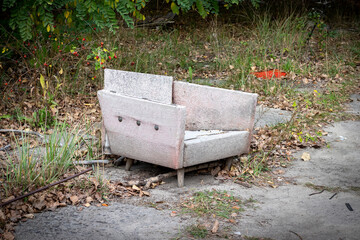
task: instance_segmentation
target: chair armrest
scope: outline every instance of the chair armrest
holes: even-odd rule
[[[98,96],[102,113],[105,132],[110,148],[112,154],[123,156],[175,169],[183,168],[183,154],[185,123],[185,107],[181,106],[163,104],[121,95],[105,90],[99,90]]]
[[[196,130],[238,130],[242,131],[247,130],[251,132],[254,125],[255,114],[257,99],[257,94],[248,93],[244,92],[224,89],[200,85],[177,81],[174,82],[173,101],[176,104],[181,105],[186,107],[186,129],[191,131]]]

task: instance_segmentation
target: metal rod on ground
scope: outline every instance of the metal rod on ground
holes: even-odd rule
[[[37,136],[43,139],[44,137],[43,135],[37,132],[31,131],[16,130],[12,129],[0,129],[0,133],[11,132],[15,133],[28,134],[32,134]]]
[[[69,180],[79,176],[83,174],[92,170],[93,169],[92,167],[83,171],[71,176],[56,182],[43,187],[28,193],[21,196],[15,198],[6,202],[0,204],[0,207],[6,206],[7,205],[18,200],[20,200],[24,198],[47,189],[51,187]]]
[[[87,165],[96,164],[108,164],[109,162],[109,160],[89,160],[85,161],[74,161],[73,164]]]
[[[149,178],[144,180],[138,180],[122,183],[122,185],[128,187],[134,185],[141,185],[146,187],[144,188],[149,188],[151,184],[151,183],[158,182],[166,178],[172,177],[177,175],[177,171],[173,171],[164,174],[160,174],[154,177]],[[217,162],[213,162],[211,163],[207,163],[189,167],[185,168],[185,173],[206,168],[209,168],[221,165],[223,163]]]

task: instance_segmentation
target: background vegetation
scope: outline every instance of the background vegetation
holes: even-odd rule
[[[306,146],[319,146],[323,144],[321,127],[327,122],[350,117],[340,113],[351,92],[357,90],[360,58],[359,21],[359,4],[355,1],[333,1],[329,4],[320,4],[316,1],[249,1],[233,0],[159,1],[91,0],[85,1],[53,0],[22,1],[6,0],[2,2],[2,15],[0,29],[0,125],[4,128],[31,130],[47,134],[61,122],[67,126],[60,131],[65,132],[75,123],[91,122],[88,132],[95,135],[96,129],[93,124],[100,121],[101,116],[95,92],[103,87],[103,68],[110,68],[156,74],[171,75],[176,79],[259,93],[259,103],[267,106],[294,111],[290,123],[270,127],[256,131],[253,144],[253,154],[241,159],[238,166],[232,169],[231,175],[238,180],[252,180],[274,165],[282,164],[290,158],[290,150]],[[41,164],[32,162],[28,151],[23,151],[23,158],[19,158],[18,164],[3,172],[6,179],[18,188],[29,189],[20,185],[23,172],[28,172],[29,184],[47,183],[60,176],[39,171],[44,164],[68,171],[69,162],[61,160],[61,165],[53,164],[56,154]],[[265,80],[257,78],[251,73],[271,69],[279,69],[287,73],[285,78]],[[91,143],[83,155],[72,144],[74,151],[68,153],[72,159],[99,157],[98,150],[92,148],[98,143]],[[0,147],[7,145],[5,138],[1,138]],[[24,167],[36,167],[37,171]],[[42,176],[49,176],[49,180]]]

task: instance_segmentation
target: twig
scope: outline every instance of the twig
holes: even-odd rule
[[[290,230],[289,231],[289,232],[294,234],[299,237],[300,240],[303,240],[301,236],[295,232]]]
[[[156,26],[160,26],[168,24],[171,24],[175,22],[173,21],[168,21],[164,22],[159,22],[147,23],[139,24],[135,26],[136,28],[141,27],[149,27]]]
[[[243,186],[247,188],[251,188],[252,186],[252,185],[245,182],[239,181],[241,180],[236,180],[235,183],[236,183]]]
[[[79,176],[83,174],[92,170],[93,169],[92,167],[85,170],[74,175],[61,180],[43,187],[36,190],[30,192],[21,196],[19,196],[13,199],[6,202],[0,204],[0,207],[6,206],[7,205],[18,200],[20,200],[31,195],[35,194],[35,193],[43,191],[51,187],[69,180]]]
[[[177,175],[177,171],[174,171],[163,174],[160,174],[154,177],[149,178],[144,180],[139,180],[129,181],[121,184],[124,186],[126,186],[126,187],[135,185],[140,186],[144,186],[145,189],[150,187],[151,183],[159,182],[163,180],[164,179],[175,176]],[[211,162],[213,163],[208,163],[190,167],[186,168],[185,167],[185,172],[189,172],[206,168],[216,167],[215,166],[221,165],[221,163],[217,162]]]
[[[323,193],[325,190],[324,188],[322,191],[309,194],[309,196],[310,196]]]
[[[31,131],[16,130],[12,129],[0,129],[0,133],[10,132],[17,133],[26,134],[30,134],[35,135],[43,139],[44,137],[43,135],[37,132]]]
[[[345,203],[345,204],[349,211],[354,211],[350,204],[349,203]]]
[[[1,148],[0,147],[0,151],[5,151],[12,146],[9,144],[5,146]]]
[[[330,200],[338,194],[336,193],[335,193],[328,199]]]

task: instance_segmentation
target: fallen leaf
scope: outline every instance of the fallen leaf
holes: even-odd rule
[[[74,206],[79,200],[79,198],[75,195],[74,195],[70,197],[70,200]]]
[[[87,203],[91,203],[93,200],[93,198],[89,196],[89,197],[86,198],[85,202]]]
[[[52,202],[47,204],[47,208],[50,210],[54,210],[58,207],[60,203],[56,201],[57,202]]]
[[[177,212],[176,211],[172,211],[170,214],[171,217],[175,217],[177,214]]]
[[[42,196],[34,201],[33,206],[35,208],[39,210],[41,210],[46,207],[45,197],[43,194]]]
[[[33,219],[34,218],[34,214],[25,214],[24,217],[29,219]]]
[[[14,238],[14,237],[13,233],[9,232],[5,232],[3,236],[5,240],[13,240]]]
[[[103,205],[101,206],[108,207],[108,204],[102,203],[104,204],[100,204]]]
[[[232,208],[236,210],[239,210],[241,208],[238,206],[233,206]]]
[[[11,196],[7,198],[1,201],[3,202],[3,203],[11,200],[15,198],[15,196]]]
[[[218,231],[219,225],[219,221],[217,220],[215,220],[215,222],[211,231],[212,233],[216,233]]]
[[[132,188],[133,189],[137,191],[140,191],[141,189],[135,185],[133,185]]]
[[[233,65],[229,65],[230,70],[234,69],[234,66]]]
[[[57,192],[57,196],[60,202],[62,202],[64,200],[65,196],[62,192],[58,191],[60,192]]]
[[[302,160],[305,161],[310,161],[311,158],[309,153],[308,152],[304,152],[301,157]]]
[[[279,175],[280,174],[284,174],[285,173],[284,170],[280,170],[282,169],[273,171],[273,173]]]
[[[150,193],[147,191],[142,191],[145,196],[150,196]]]
[[[101,200],[102,202],[102,198],[100,193],[98,191],[95,195],[96,200],[100,202]]]
[[[5,221],[6,219],[6,217],[2,210],[0,210],[0,221]]]
[[[229,222],[234,223],[236,223],[236,220],[232,219],[229,219]]]
[[[92,205],[89,203],[85,203],[84,206],[86,207],[90,207]]]

